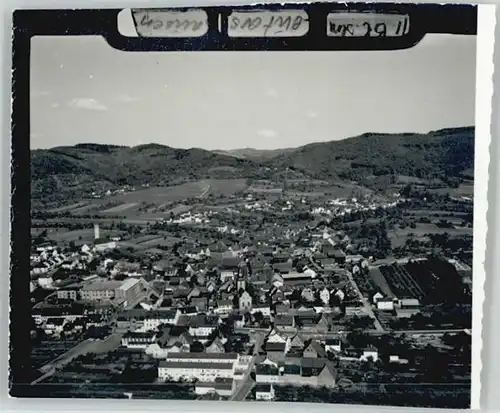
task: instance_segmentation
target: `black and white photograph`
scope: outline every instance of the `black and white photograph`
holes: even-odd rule
[[[412,47],[397,50],[289,51],[124,51],[113,48],[103,36],[33,36],[30,43],[29,120],[31,209],[30,272],[30,349],[28,391],[31,397],[328,403],[448,408],[471,407],[472,339],[477,326],[473,324],[473,291],[476,285],[474,236],[477,214],[475,202],[476,94],[477,34],[428,33]]]

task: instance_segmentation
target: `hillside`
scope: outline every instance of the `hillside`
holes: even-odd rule
[[[143,145],[132,148],[90,144],[71,147],[59,147],[48,150],[33,150],[31,156],[32,197],[44,197],[49,193],[77,190],[84,192],[111,189],[118,185],[138,185],[150,183],[165,185],[206,177],[224,178],[228,177],[243,177],[253,174],[260,167],[256,163],[226,155],[217,154],[201,149],[176,149],[157,144]]]
[[[292,152],[297,148],[286,148],[282,149],[266,150],[250,148],[240,148],[242,149],[224,150],[220,150],[212,151],[215,153],[227,155],[239,158],[252,160],[261,162],[262,161],[269,160],[283,154]]]
[[[427,179],[457,177],[462,173],[473,168],[474,158],[474,127],[445,129],[424,134],[378,134],[368,133],[360,136],[338,141],[311,144],[298,148],[293,152],[282,154],[272,159],[273,166],[280,167],[288,167],[302,172],[306,171],[311,176],[319,179],[338,178],[349,180],[359,180],[373,175],[377,176],[391,174],[404,175]]]
[[[341,180],[356,181],[387,175],[402,175],[427,179],[449,179],[472,174],[474,157],[474,127],[446,129],[425,134],[367,134],[339,141],[315,143],[293,149],[266,151],[247,149],[225,152],[196,149],[177,149],[157,144],[151,144],[132,147],[92,144],[82,144],[71,147],[59,147],[48,150],[33,150],[31,154],[32,164],[32,198],[47,198],[62,197],[67,192],[82,193],[115,188],[116,186],[149,184],[164,185],[204,178],[269,178],[274,174],[287,168],[309,178],[337,181]]]

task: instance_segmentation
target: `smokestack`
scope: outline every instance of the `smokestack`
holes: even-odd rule
[[[100,237],[100,231],[99,226],[100,225],[96,224],[94,226],[94,232],[95,240],[98,240]]]

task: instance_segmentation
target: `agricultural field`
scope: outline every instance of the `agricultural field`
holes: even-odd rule
[[[399,298],[416,298],[420,300],[426,296],[426,295],[419,284],[412,275],[407,272],[404,267],[397,264],[386,266],[382,266],[379,268],[383,277],[387,282],[394,295]]]
[[[441,303],[444,297],[453,302],[455,299],[463,294],[463,288],[460,276],[452,265],[443,260],[434,258],[430,259],[409,262],[405,264],[396,264],[381,266],[379,267],[380,273],[387,283],[390,289],[397,298],[416,298],[425,303],[432,304]]]
[[[261,187],[252,185],[252,186],[247,189],[248,192],[253,193],[272,194],[281,194],[283,190],[282,188],[275,188]]]
[[[206,182],[210,185],[209,192],[205,196],[209,195],[218,196],[231,196],[237,193],[245,190],[248,186],[245,179],[233,179],[217,180],[213,180],[201,181]]]
[[[458,188],[447,188],[431,189],[428,191],[441,194],[448,194],[452,197],[466,197],[473,198],[474,192],[474,185],[472,181],[470,182],[464,182],[459,185]]]
[[[139,203],[137,202],[132,202],[130,203],[126,203],[118,205],[119,206],[112,207],[103,211],[99,211],[102,213],[118,214],[126,211],[139,205]]]
[[[73,203],[69,205],[64,206],[51,209],[50,208],[47,212],[51,213],[55,213],[72,212],[77,209],[86,207],[88,204],[88,202],[79,202],[77,203]]]
[[[77,245],[80,245],[85,243],[89,243],[94,241],[94,229],[93,229],[72,230],[74,231],[59,229],[56,231],[48,232],[48,238],[56,242],[62,242],[66,244],[72,241]],[[117,231],[105,230],[107,231],[101,231],[101,235],[104,235],[110,237],[116,236],[120,236],[121,232]]]
[[[381,291],[384,296],[392,298],[394,295],[389,285],[384,277],[381,272],[379,268],[375,267],[371,267],[369,271],[369,276],[373,284],[377,286],[377,288]]]
[[[403,246],[412,233],[416,239],[422,239],[425,235],[430,233],[435,234],[440,234],[447,233],[451,236],[472,235],[474,229],[466,227],[440,228],[434,224],[430,224],[416,223],[416,228],[407,227],[403,229],[396,227],[387,232],[390,240],[392,248]],[[458,224],[459,220],[450,219],[449,221]]]
[[[171,213],[178,214],[190,210],[191,206],[185,205],[174,205],[184,200],[196,198],[201,200],[210,197],[229,197],[248,188],[245,179],[207,179],[173,186],[144,188],[133,191],[115,194],[98,199],[90,199],[77,203],[72,202],[68,205],[60,205],[48,211],[52,213],[70,213],[74,215],[116,215],[133,219],[158,219],[168,217]]]

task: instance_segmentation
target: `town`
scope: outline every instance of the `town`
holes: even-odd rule
[[[268,186],[249,181],[230,194],[212,194],[218,183],[214,180],[196,196],[182,196],[160,204],[143,200],[158,187],[126,187],[91,194],[87,199],[33,210],[31,264],[32,334],[33,394],[49,394],[53,397],[94,397],[325,402],[447,407],[467,406],[470,395],[472,286],[472,196],[445,193],[419,185],[403,184],[384,194],[356,192],[339,194],[318,189],[306,191],[299,182]]]

